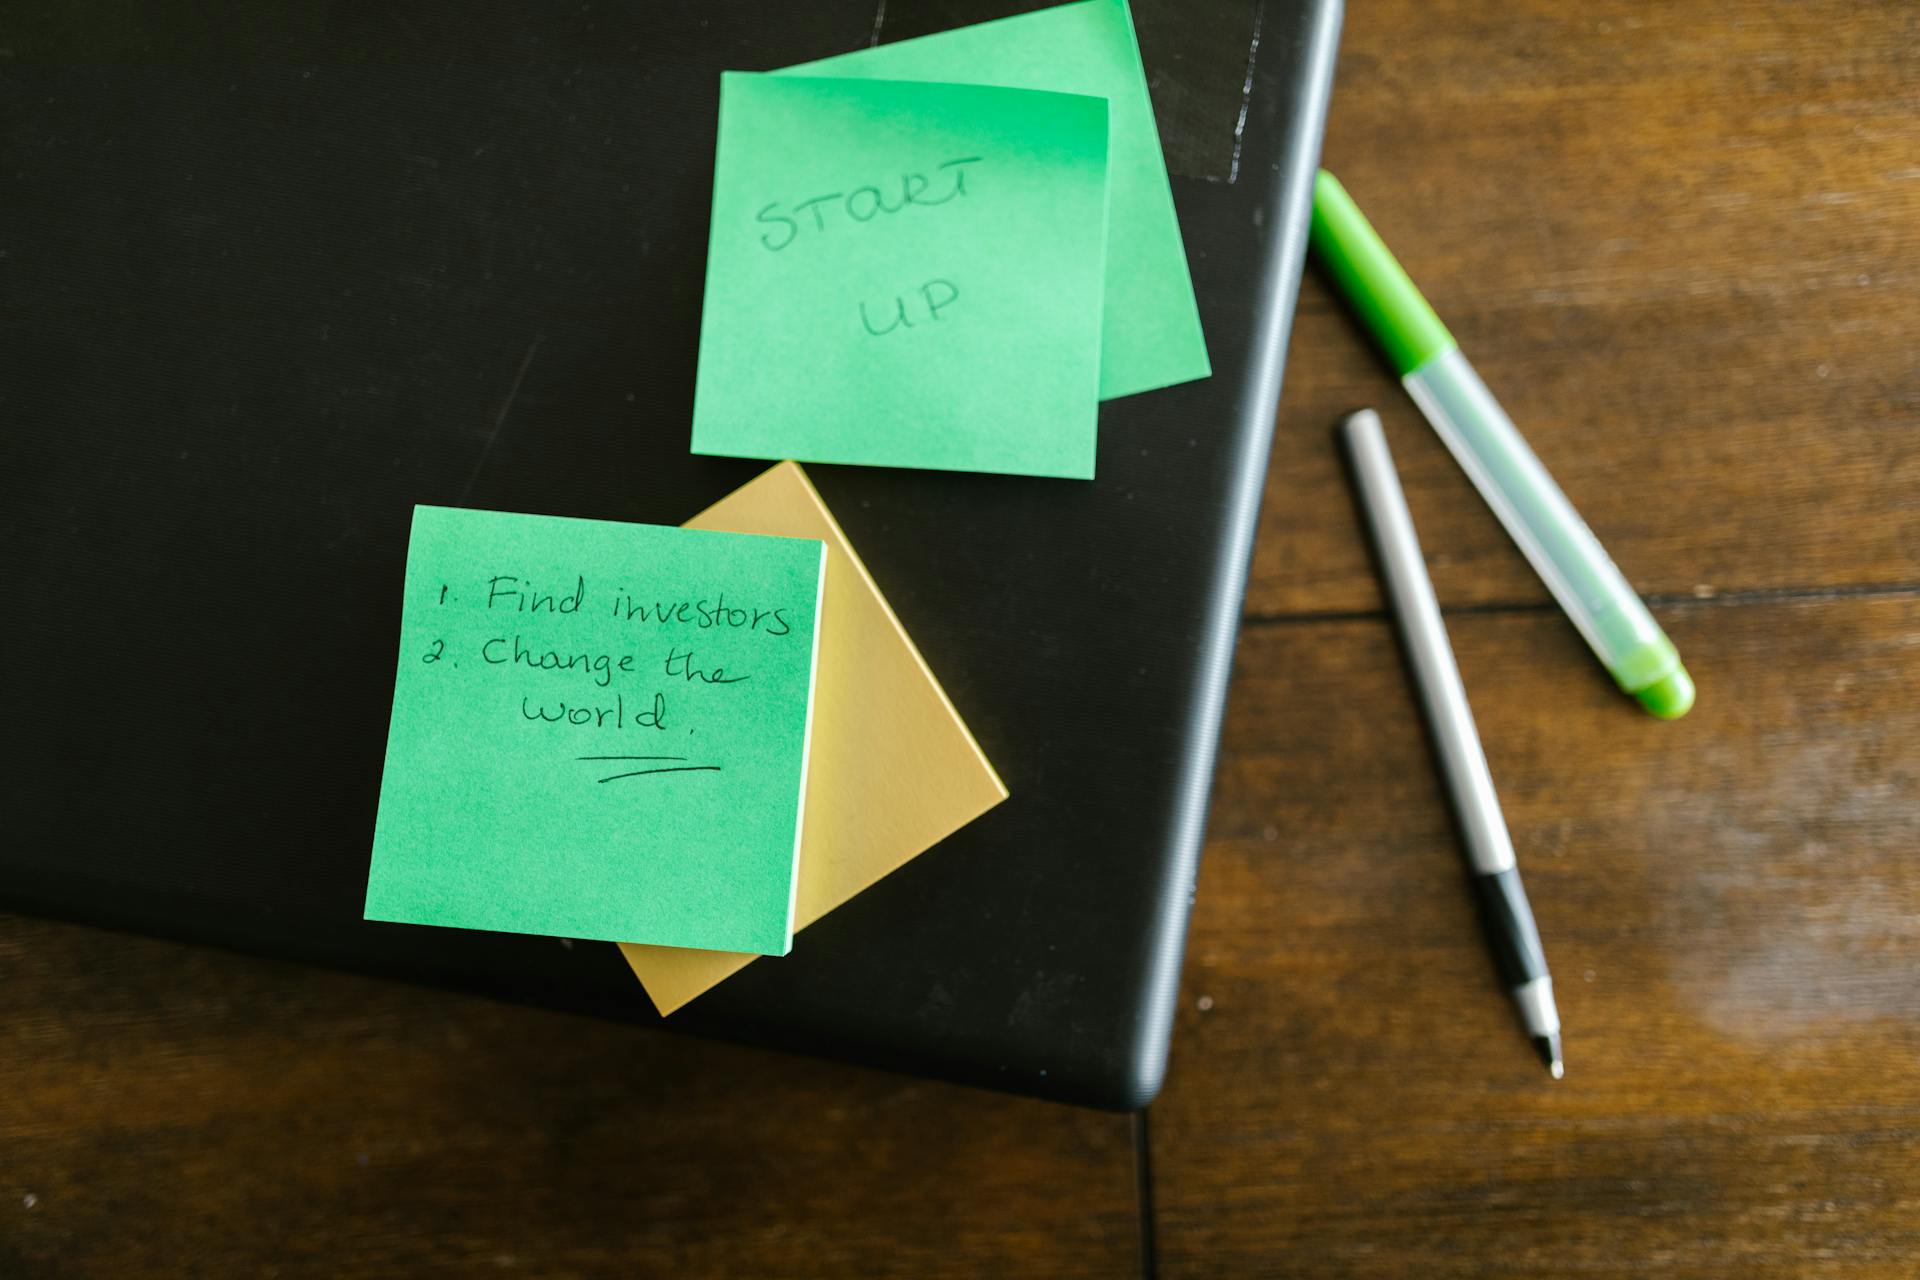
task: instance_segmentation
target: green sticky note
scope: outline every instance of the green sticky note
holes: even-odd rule
[[[398,670],[365,909],[367,919],[772,954],[789,951],[825,548],[819,541],[426,506],[416,507],[408,556]]]
[[[1209,376],[1210,366],[1139,50],[1126,0],[1085,1],[859,51],[787,69],[777,74],[979,83],[1096,96],[1111,100],[1110,166],[1111,198],[1103,311],[1100,398],[1108,399]]]
[[[694,409],[693,452],[735,456],[1091,478],[1095,461],[1106,194],[1107,104],[1087,97],[979,86],[770,76],[731,72],[723,74],[708,264]]]

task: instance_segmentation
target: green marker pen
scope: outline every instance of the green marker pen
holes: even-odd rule
[[[1684,715],[1693,704],[1696,690],[1675,648],[1461,352],[1456,342],[1338,181],[1323,170],[1316,177],[1310,240],[1321,261],[1402,377],[1403,385],[1617,683],[1655,716],[1669,720]]]

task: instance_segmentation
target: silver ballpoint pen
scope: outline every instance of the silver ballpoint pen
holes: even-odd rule
[[[1377,414],[1369,408],[1349,416],[1340,427],[1398,627],[1455,810],[1492,946],[1528,1032],[1554,1078],[1563,1076],[1560,1022],[1539,934],[1517,869],[1513,847],[1399,480]]]

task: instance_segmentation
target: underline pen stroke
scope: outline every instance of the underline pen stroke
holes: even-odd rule
[[[673,767],[639,770],[617,774],[599,779],[600,784],[626,778],[655,774],[700,771],[721,771],[721,766],[676,766]]]

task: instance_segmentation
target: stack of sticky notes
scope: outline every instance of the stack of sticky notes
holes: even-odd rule
[[[1209,365],[1137,43],[1125,0],[1083,2],[866,50],[769,74],[727,73],[722,77],[708,263],[692,439],[694,453],[1082,478],[1094,476],[1099,401],[1207,376]]]
[[[790,461],[774,468],[678,528],[430,507],[417,507],[409,549],[399,661],[365,912],[368,919],[618,941],[658,1008],[670,1013],[763,954],[786,954],[793,934],[1000,802],[1008,794],[803,471]]]
[[[408,553],[400,651],[365,913],[380,920],[783,954],[789,950],[825,570],[825,546],[812,540],[424,506],[416,508]]]

